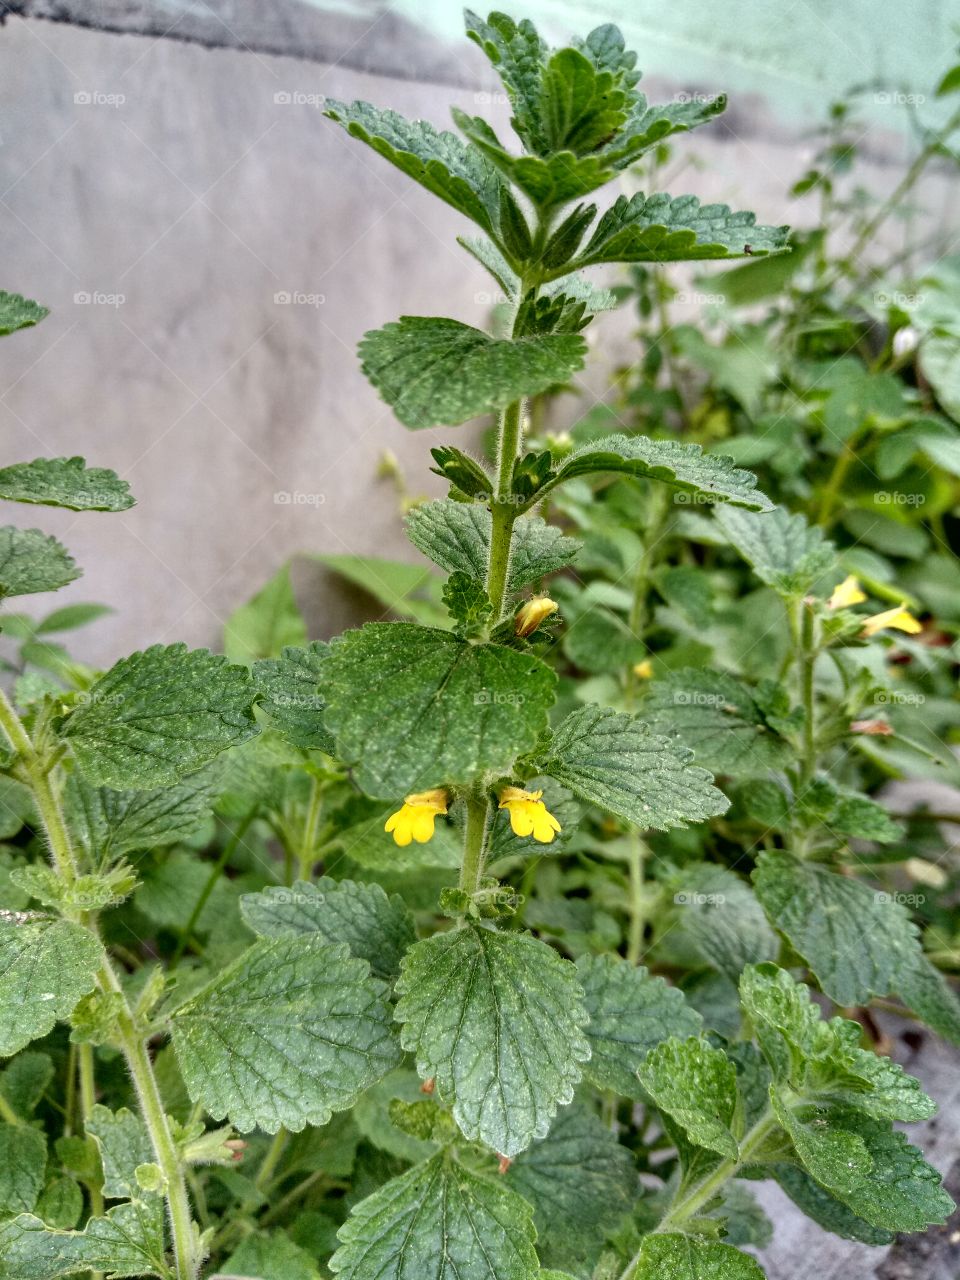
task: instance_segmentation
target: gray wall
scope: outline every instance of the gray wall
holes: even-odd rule
[[[484,112],[493,82],[479,51],[465,44],[432,68],[456,87],[410,79],[418,67],[408,24],[381,25],[379,49],[391,66],[409,48],[403,78],[377,76],[336,64],[134,34],[98,31],[28,18],[10,18],[0,30],[0,182],[5,258],[0,284],[51,306],[45,322],[0,344],[0,413],[4,461],[77,452],[128,477],[140,505],[121,516],[19,510],[13,518],[61,535],[85,571],[84,579],[58,594],[57,603],[91,598],[113,604],[119,612],[76,638],[77,654],[100,664],[147,643],[179,639],[217,646],[224,617],[297,550],[415,555],[402,541],[394,491],[374,474],[383,447],[396,451],[416,492],[439,492],[427,471],[430,445],[451,438],[449,430],[410,433],[398,426],[359,373],[354,348],[363,331],[405,313],[441,312],[481,325],[488,316],[491,283],[455,245],[462,220],[323,118],[312,96],[362,97],[443,124],[450,100]],[[686,170],[679,188],[758,209],[766,221],[802,221],[807,214],[784,195],[808,158],[809,144],[766,111],[761,97],[744,95],[729,120],[685,144],[703,165]],[[312,563],[297,574],[315,635],[333,634],[367,607]],[[587,405],[603,390],[605,373],[628,352],[629,317],[606,316],[596,325],[594,366],[583,385]],[[903,166],[903,138],[875,124],[867,140],[878,163],[867,174],[879,190],[889,190]],[[935,223],[956,224],[946,182],[937,178],[923,194]],[[314,295],[312,303],[275,303],[280,293]],[[678,89],[660,81],[661,96]]]

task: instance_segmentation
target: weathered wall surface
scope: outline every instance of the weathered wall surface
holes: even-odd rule
[[[382,23],[378,39],[411,51],[401,79],[370,75],[332,64],[175,40],[13,17],[0,28],[0,208],[4,250],[1,286],[42,300],[53,312],[43,323],[0,344],[0,425],[3,460],[80,453],[127,476],[140,504],[121,517],[21,510],[11,517],[61,535],[86,573],[56,600],[103,600],[119,611],[75,639],[78,655],[101,664],[152,641],[218,645],[222,619],[297,550],[406,555],[391,486],[374,478],[378,455],[388,445],[397,452],[416,492],[433,491],[428,449],[450,431],[410,433],[399,427],[360,374],[354,350],[361,333],[403,313],[445,313],[483,324],[489,313],[491,282],[454,244],[464,222],[320,115],[321,96],[362,97],[443,124],[451,98],[470,110],[507,114],[488,98],[495,83],[478,49],[462,44],[453,76],[442,55],[433,71],[457,85],[422,82],[406,25]],[[684,173],[680,188],[760,210],[766,221],[796,221],[806,216],[784,194],[805,163],[804,146],[779,125],[764,137],[764,109],[750,98],[735,103],[728,119],[687,143],[703,164]],[[298,574],[316,635],[332,634],[357,617],[360,604],[313,564]],[[629,316],[606,316],[595,328],[596,361],[584,385],[588,402],[604,387],[604,372],[628,353]],[[870,181],[888,191],[899,175],[899,154],[882,163],[882,145],[898,146],[896,135],[881,135]],[[954,221],[946,183],[935,179],[923,195],[936,224]],[[678,86],[660,83],[650,96],[669,97]]]

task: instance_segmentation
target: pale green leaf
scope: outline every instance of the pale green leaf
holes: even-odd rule
[[[756,487],[756,477],[751,473],[735,466],[732,460],[719,454],[704,454],[699,445],[670,440],[657,440],[642,436],[610,435],[586,444],[563,461],[545,489],[575,477],[600,472],[609,472],[656,479],[684,491],[701,495],[707,502],[726,503],[762,511],[770,510],[772,504]]]
[[[215,769],[203,769],[172,786],[147,791],[133,790],[122,791],[92,786],[79,774],[70,774],[64,792],[64,803],[68,825],[75,842],[95,866],[137,851],[159,849],[190,839],[209,817],[217,795],[219,779]]]
[[[164,1224],[163,1203],[160,1197],[118,1204],[103,1217],[91,1217],[82,1231],[64,1231],[50,1228],[32,1214],[23,1214],[0,1224],[0,1269],[14,1280],[52,1280],[80,1272],[101,1271],[112,1277],[169,1276],[164,1249]]]
[[[378,884],[339,880],[324,876],[314,883],[299,881],[289,888],[272,886],[257,894],[246,894],[241,901],[241,913],[248,926],[258,935],[273,938],[317,935],[331,943],[346,942],[353,955],[367,961],[376,975],[389,979],[396,975],[403,955],[416,938],[413,920],[403,900],[397,895],[388,896]]]
[[[367,557],[342,554],[317,554],[312,557],[366,592],[392,613],[401,618],[415,621],[425,626],[447,626],[447,615],[441,601],[442,582],[428,567],[376,557]]]
[[[652,732],[644,722],[629,714],[591,705],[572,712],[557,728],[541,769],[578,795],[640,827],[664,830],[722,814],[728,806],[727,798],[712,785],[710,774],[692,764],[692,751]]]
[[[507,91],[514,114],[511,122],[527,151],[535,153],[542,143],[539,102],[542,70],[547,50],[532,21],[525,18],[516,23],[504,12],[491,12],[486,20],[468,8],[464,13],[466,35],[481,48],[494,66]]]
[[[764,1280],[765,1274],[756,1260],[731,1245],[676,1233],[650,1234],[644,1241],[640,1251],[638,1266],[630,1280]]]
[[[651,976],[645,968],[636,966],[613,956],[587,955],[576,961],[589,1019],[586,1032],[592,1054],[583,1072],[599,1089],[611,1089],[622,1096],[636,1098],[642,1097],[637,1071],[649,1051],[662,1041],[674,1036],[693,1036],[699,1033],[703,1019],[687,1004],[681,990],[667,985],[663,978]]]
[[[643,717],[657,732],[676,736],[693,747],[696,762],[715,772],[745,778],[765,776],[769,771],[782,768],[792,760],[791,746],[770,727],[748,688],[727,674],[706,669],[683,668],[651,681],[642,708]]]
[[[0,1055],[8,1056],[17,1052],[31,1040],[47,1034],[58,1019],[66,1018],[81,997],[93,989],[103,957],[99,945],[91,932],[78,924],[31,913],[1,911],[0,916]]]
[[[406,527],[411,543],[447,572],[461,571],[482,579],[486,575],[492,518],[486,506],[481,503],[462,503],[447,499],[439,499],[418,506],[407,516]],[[514,523],[508,590],[514,592],[564,567],[574,560],[582,544],[536,516],[522,516]]]
[[[85,702],[69,713],[61,728],[87,781],[96,786],[144,789],[175,783],[231,747],[243,742],[257,732],[251,708],[255,689],[248,671],[202,649],[190,651],[182,643],[166,646],[156,645],[121,660],[92,686]]]
[[[380,109],[360,100],[349,105],[329,98],[325,105],[325,114],[340,124],[353,136],[361,140],[415,181],[478,224],[490,235],[497,228],[501,181],[493,167],[474,149],[467,146],[453,133],[437,130],[424,121],[409,121],[393,111]]]
[[[485,773],[508,774],[516,757],[532,749],[546,727],[547,713],[554,697],[555,674],[535,657],[502,646],[469,644],[448,632],[402,623],[385,623],[350,631],[333,641],[321,675],[327,700],[326,723],[336,738],[338,758],[356,765],[356,780],[367,793],[376,796],[399,796],[446,784],[470,782]]]
[[[718,970],[736,983],[745,965],[777,958],[779,942],[751,888],[736,872],[719,865],[701,862],[687,864],[667,880],[667,889],[677,909],[676,923],[667,935],[667,942],[689,948],[691,956]]]
[[[365,335],[359,349],[364,373],[406,426],[416,429],[444,424],[451,426],[502,408],[525,395],[534,395],[565,381],[584,366],[585,340],[576,334],[555,334],[516,339],[497,339],[480,330],[451,319],[407,316]]]
[[[825,540],[819,527],[809,525],[802,514],[791,515],[784,507],[758,514],[724,508],[716,511],[715,516],[728,540],[750,565],[761,580],[782,595],[797,597],[806,593],[817,578],[833,569],[837,563],[833,544]]]
[[[10,334],[22,328],[33,326],[49,314],[49,309],[21,295],[0,290],[0,336]]]
[[[236,1250],[224,1261],[220,1270],[231,1277],[254,1277],[258,1280],[317,1280],[319,1273],[315,1262],[307,1252],[296,1244],[283,1231],[263,1232],[258,1231],[247,1236]]]
[[[16,464],[0,469],[0,499],[67,508],[77,511],[123,511],[135,504],[127,483],[122,480],[111,470],[86,467],[83,457],[40,459],[28,463]]]
[[[721,1050],[713,1048],[705,1039],[691,1037],[685,1040],[673,1038],[661,1042],[649,1052],[638,1071],[640,1083],[658,1108],[679,1124],[693,1145],[706,1148],[728,1158],[737,1158],[738,1146],[731,1129],[737,1104],[737,1073],[733,1063]]]
[[[637,1189],[637,1176],[632,1155],[592,1111],[575,1105],[560,1112],[546,1137],[518,1156],[508,1171],[506,1182],[533,1206],[541,1262],[547,1266],[562,1266],[577,1276],[590,1276],[607,1233],[615,1229],[634,1203]]]
[[[45,592],[60,589],[80,576],[80,571],[66,549],[54,538],[35,529],[26,530],[10,526],[0,527],[0,600],[9,597]]]
[[[468,925],[417,943],[406,955],[397,989],[401,996],[395,1015],[403,1025],[401,1043],[415,1055],[421,1077],[435,1079],[440,1098],[453,1102],[454,1116],[466,1137],[482,1141],[502,1155],[513,1156],[546,1133],[558,1106],[569,1103],[590,1050],[581,1028],[587,1019],[574,967],[544,943],[527,935]]]
[[[260,940],[176,1011],[172,1021],[174,1046],[188,1091],[217,1121],[227,1116],[244,1133],[257,1126],[273,1133],[282,1125],[297,1132],[307,1124],[324,1125],[333,1112],[349,1108],[363,1091],[398,1063],[398,1049],[380,984],[369,977],[369,965],[351,956],[346,944],[333,946],[317,935]]]
[[[532,1280],[539,1273],[531,1206],[508,1187],[470,1172],[443,1152],[381,1186],[375,1193],[357,1205],[338,1233],[342,1245],[330,1261],[330,1269],[342,1280],[455,1280]]]
[[[767,1170],[804,1214],[824,1229],[843,1238],[877,1246],[891,1243],[895,1237],[891,1231],[876,1227],[861,1218],[822,1187],[798,1165],[784,1163],[767,1166]]]
[[[53,1061],[48,1054],[36,1051],[20,1052],[9,1061],[0,1074],[0,1091],[15,1113],[24,1120],[30,1118],[46,1091],[54,1075]]]
[[[115,1112],[100,1104],[95,1104],[84,1126],[86,1133],[94,1139],[99,1150],[103,1174],[102,1194],[109,1199],[135,1199],[141,1195],[135,1172],[139,1165],[154,1162],[155,1155],[147,1129],[141,1117],[125,1107]]]
[[[42,1132],[24,1125],[0,1123],[0,1214],[16,1214],[34,1209],[44,1181],[47,1157],[46,1141]]]
[[[288,562],[249,601],[235,610],[228,619],[224,631],[224,652],[232,662],[250,663],[258,659],[278,658],[287,646],[301,646],[307,643],[307,629],[293,591]]]
[[[320,671],[329,646],[320,640],[302,648],[285,647],[280,658],[258,661],[253,668],[254,680],[262,695],[261,707],[273,727],[295,746],[332,752],[333,742],[323,720],[324,701],[319,691]]]

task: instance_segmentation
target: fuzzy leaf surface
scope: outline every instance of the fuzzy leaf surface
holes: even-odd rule
[[[737,1099],[737,1077],[735,1065],[721,1050],[711,1047],[706,1040],[691,1036],[685,1040],[674,1038],[661,1042],[650,1051],[638,1071],[640,1083],[658,1107],[677,1122],[694,1145],[708,1149],[728,1158],[737,1158],[738,1147],[731,1130]]]
[[[753,1257],[728,1244],[700,1239],[679,1233],[664,1233],[647,1236],[640,1253],[639,1264],[631,1280],[765,1280],[765,1273]]]
[[[582,1028],[587,1019],[575,968],[547,945],[529,935],[500,932],[470,925],[420,941],[406,955],[397,989],[401,996],[395,1015],[403,1025],[401,1044],[415,1056],[421,1078],[435,1077],[440,1096],[453,1102],[453,1113],[465,1137],[481,1141],[502,1155],[513,1156],[546,1134],[557,1107],[570,1101],[590,1050]]]
[[[68,825],[75,841],[95,864],[141,850],[163,848],[190,838],[209,816],[217,796],[218,776],[215,769],[203,769],[172,786],[147,791],[133,790],[121,791],[106,787],[94,787],[78,774],[71,774],[66,782],[64,800]]]
[[[24,1125],[0,1123],[0,1214],[14,1214],[31,1211],[35,1206],[44,1182],[47,1158],[46,1140],[42,1132]]]
[[[262,695],[260,706],[274,727],[295,746],[332,752],[332,740],[323,720],[324,701],[319,691],[320,671],[329,647],[325,642],[316,641],[305,647],[284,647],[281,658],[261,660],[253,667],[253,678]]]
[[[800,513],[792,515],[784,508],[757,514],[724,508],[717,511],[715,516],[728,540],[750,565],[761,580],[782,595],[800,596],[806,593],[818,577],[831,569],[837,563],[834,545],[826,541],[819,527],[809,525]]]
[[[49,314],[49,309],[21,295],[0,290],[0,336],[8,335],[22,328],[33,326]]]
[[[80,577],[80,571],[66,549],[54,538],[35,529],[22,529],[11,526],[0,527],[0,600],[11,597],[56,590]]]
[[[118,1204],[104,1216],[90,1218],[82,1231],[57,1230],[47,1226],[33,1214],[23,1214],[0,1224],[0,1272],[16,1280],[52,1280],[80,1272],[97,1271],[107,1273],[108,1277],[168,1276],[164,1247],[164,1225],[163,1202],[159,1196]]]
[[[99,1149],[103,1173],[103,1195],[109,1199],[134,1199],[142,1195],[134,1172],[139,1165],[154,1162],[155,1156],[149,1135],[142,1119],[126,1107],[114,1112],[101,1104],[95,1104],[85,1125],[86,1132],[94,1138]]]
[[[8,1056],[17,1052],[31,1040],[47,1034],[58,1020],[68,1016],[80,998],[93,989],[102,958],[100,947],[90,931],[74,922],[32,914],[4,911],[0,913],[0,1055]]]
[[[688,947],[692,957],[718,970],[736,983],[745,965],[777,958],[779,941],[749,885],[731,869],[711,863],[687,863],[670,879],[668,889],[678,910],[678,922],[668,936],[669,940]]]
[[[119,478],[112,470],[86,467],[83,457],[47,459],[41,458],[28,463],[16,464],[0,469],[0,498],[18,502],[63,507],[77,511],[123,511],[135,504],[127,483]]]

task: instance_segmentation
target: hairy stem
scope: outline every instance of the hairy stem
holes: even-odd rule
[[[311,788],[299,856],[299,877],[306,882],[310,879],[315,856],[317,837],[322,809],[323,785],[320,779],[314,775],[311,781]]]
[[[459,881],[459,888],[469,894],[475,894],[479,888],[483,872],[489,808],[489,800],[485,794],[478,790],[467,793],[465,798],[467,815],[465,827],[464,850]]]
[[[645,926],[644,903],[644,861],[646,849],[637,831],[631,831],[628,838],[630,894],[629,929],[626,959],[632,965],[637,965],[641,958]]]
[[[138,1031],[118,977],[105,953],[98,980],[102,991],[118,998],[117,1025],[123,1054],[135,1088],[157,1162],[164,1176],[171,1228],[177,1280],[195,1280],[199,1269],[199,1248],[180,1160],[163,1106],[152,1064],[144,1042]],[[53,863],[63,880],[69,884],[76,880],[78,871],[77,861],[59,800],[52,786],[49,766],[40,756],[8,698],[0,690],[0,725],[19,756],[21,766],[28,779],[47,839]],[[88,1088],[92,1088],[92,1072],[85,1081],[82,1051],[90,1046],[81,1046],[81,1094],[85,1113]],[[75,918],[93,933],[103,946],[95,922],[76,913]]]

